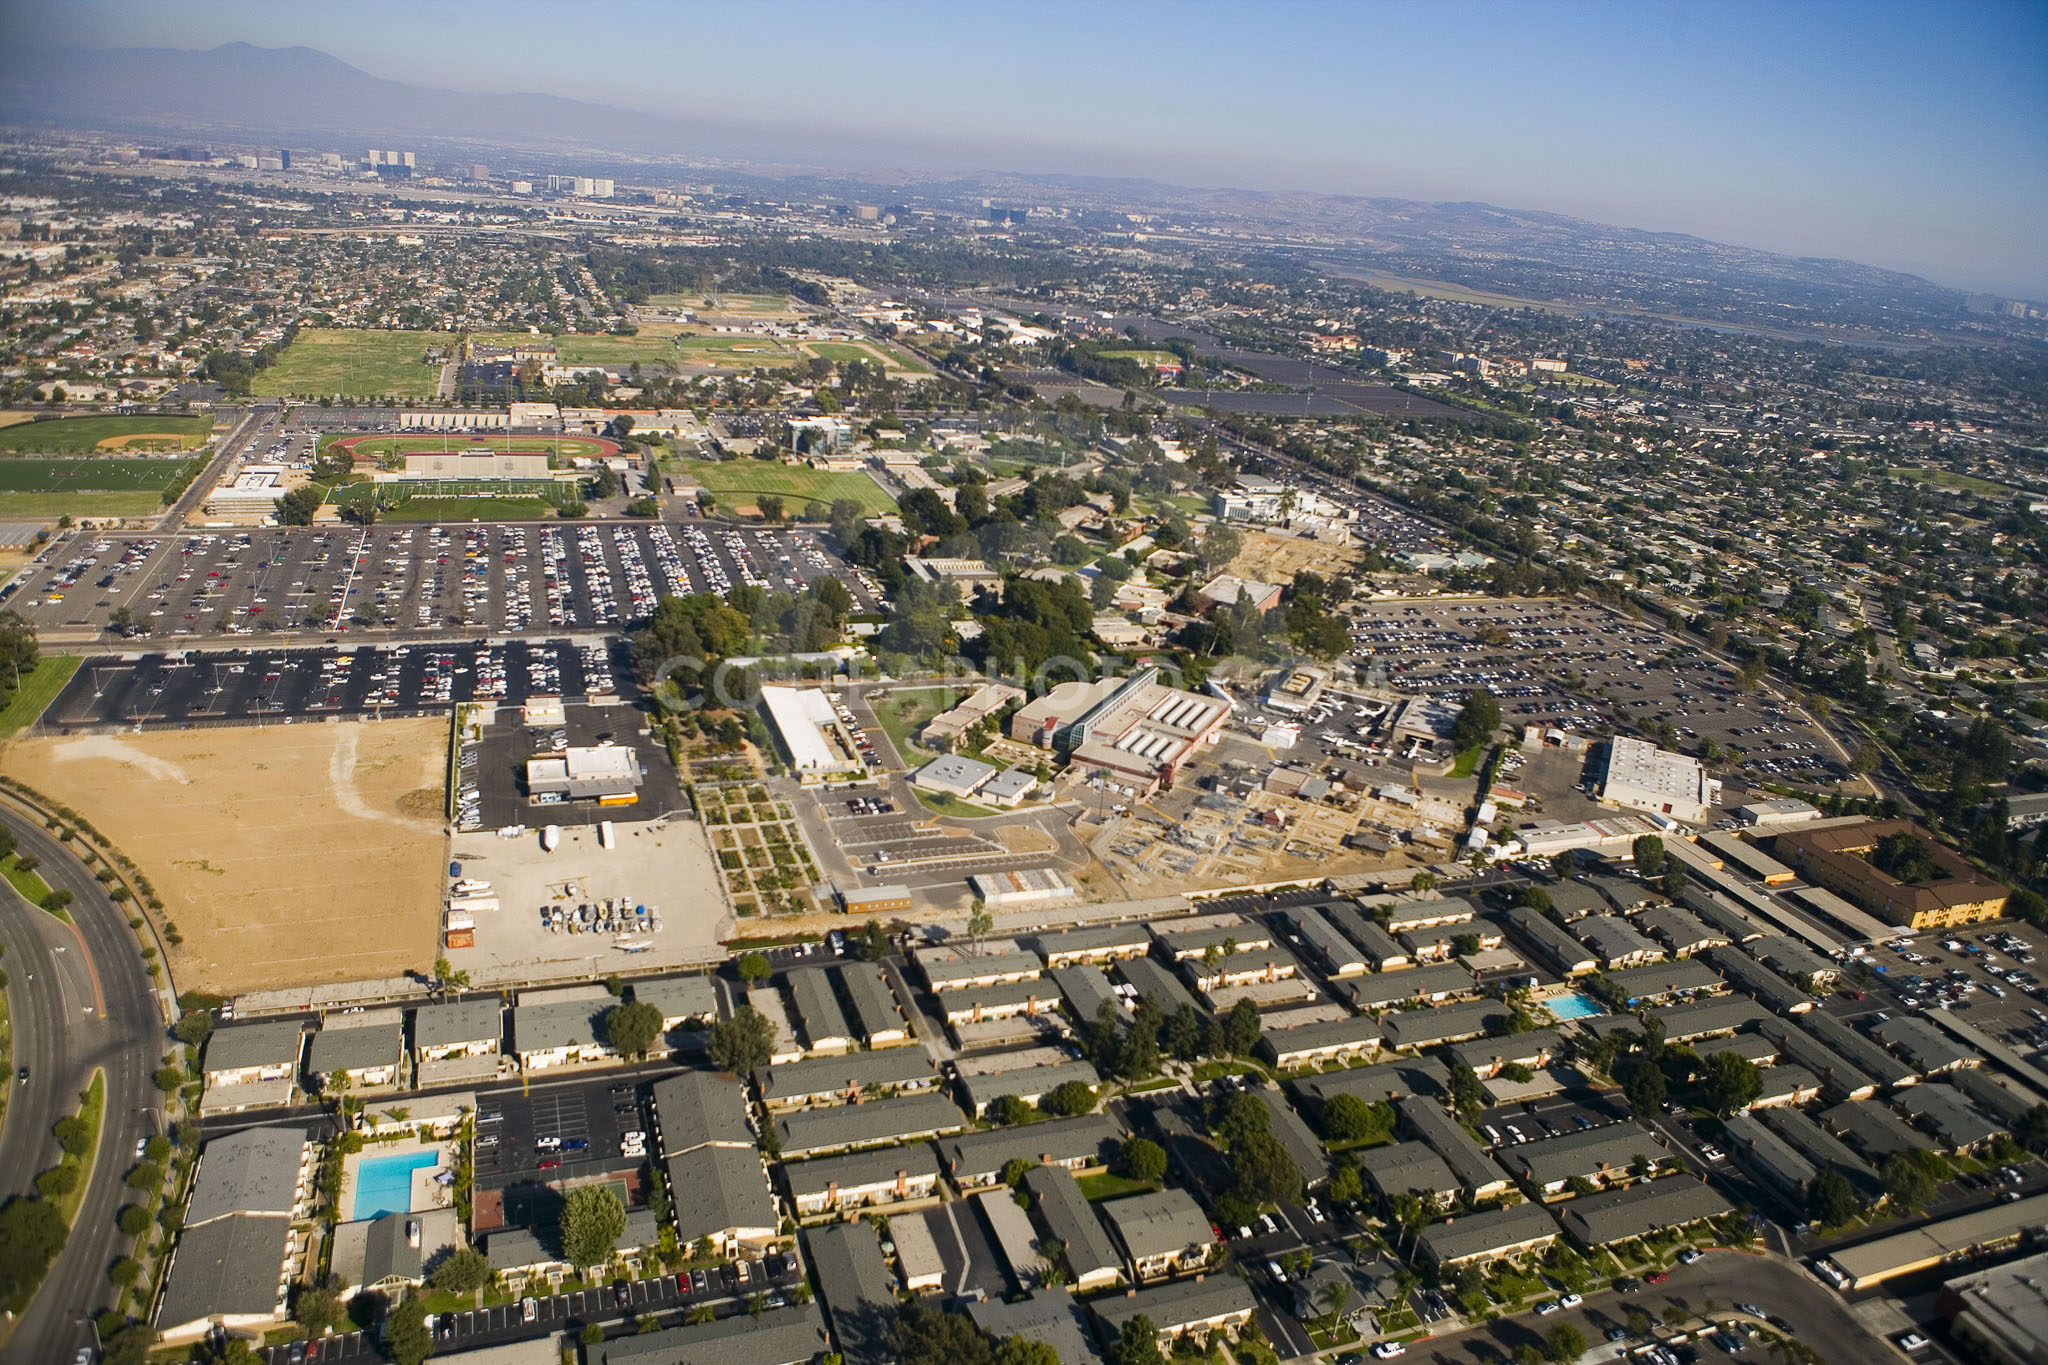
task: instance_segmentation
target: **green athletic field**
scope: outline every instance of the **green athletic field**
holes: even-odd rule
[[[154,415],[73,417],[21,423],[0,427],[0,454],[84,453],[102,451],[140,454],[195,449],[209,437],[213,423],[210,416]]]
[[[0,520],[34,521],[64,517],[140,517],[160,511],[167,491],[182,482],[188,471],[195,473],[203,457],[184,459],[145,459],[104,457],[44,458],[29,456],[0,456]]]
[[[277,362],[256,374],[252,388],[258,396],[298,395],[312,397],[336,394],[361,397],[432,398],[438,393],[440,366],[422,361],[428,347],[452,347],[453,336],[431,332],[305,328],[300,330]]]
[[[749,504],[756,494],[774,494],[783,497],[787,514],[800,514],[807,502],[814,499],[829,504],[839,498],[855,498],[870,515],[896,511],[894,502],[867,474],[831,471],[750,459],[724,462],[690,461],[682,464],[679,471],[718,495],[726,505]]]
[[[184,472],[189,461],[174,459],[120,459],[104,458],[48,459],[24,456],[0,458],[0,495],[19,493],[121,492],[148,490],[160,492]]]
[[[537,498],[495,498],[428,497],[411,499],[383,512],[383,518],[396,521],[446,522],[535,520],[554,517],[555,505]]]
[[[607,457],[618,452],[617,443],[599,438],[579,436],[503,436],[481,437],[466,433],[451,433],[445,437],[431,433],[353,436],[344,433],[321,438],[320,449],[323,455],[337,444],[346,444],[360,457],[381,460],[395,454],[434,454],[484,448],[501,453],[530,453],[559,454],[562,459]]]

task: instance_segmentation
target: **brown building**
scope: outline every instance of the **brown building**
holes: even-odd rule
[[[1776,836],[1776,851],[1811,879],[1891,923],[1917,930],[1948,927],[2000,918],[2009,895],[2009,888],[1989,878],[1915,822],[1906,819],[1874,820],[1817,829],[1794,829]],[[1930,880],[1911,883],[1900,881],[1868,860],[1885,838],[1904,833],[1926,846],[1938,875]]]

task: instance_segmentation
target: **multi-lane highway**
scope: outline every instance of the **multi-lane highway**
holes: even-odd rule
[[[0,821],[14,832],[22,852],[40,859],[39,873],[52,885],[72,892],[72,926],[0,888],[0,941],[6,944],[7,993],[13,1017],[15,1065],[29,1067],[28,1084],[14,1084],[0,1137],[0,1200],[32,1192],[34,1177],[59,1159],[51,1127],[57,1118],[74,1110],[95,1068],[106,1071],[106,1102],[97,1161],[72,1234],[41,1288],[0,1351],[0,1362],[66,1360],[90,1333],[84,1320],[114,1299],[106,1268],[128,1248],[115,1223],[126,1192],[123,1181],[139,1141],[157,1131],[161,1100],[151,1078],[164,1040],[163,1017],[126,916],[87,870],[38,823],[0,806]]]

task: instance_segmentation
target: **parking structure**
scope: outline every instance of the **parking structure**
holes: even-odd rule
[[[7,588],[4,601],[44,631],[85,629],[180,639],[312,631],[382,630],[423,634],[481,630],[512,634],[615,629],[649,617],[661,596],[725,592],[741,584],[794,595],[819,578],[841,579],[862,611],[881,606],[873,581],[838,559],[815,532],[802,528],[744,528],[690,520],[679,523],[635,521],[381,525],[371,528],[265,528],[150,535],[79,534],[62,543]]]

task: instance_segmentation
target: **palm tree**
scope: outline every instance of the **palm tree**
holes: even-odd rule
[[[710,1303],[699,1303],[691,1307],[686,1314],[686,1322],[692,1325],[708,1324],[716,1320],[716,1310]]]
[[[1334,1328],[1341,1317],[1352,1295],[1353,1287],[1347,1276],[1339,1275],[1326,1280],[1317,1290],[1314,1296],[1316,1304],[1324,1309],[1328,1325]]]

